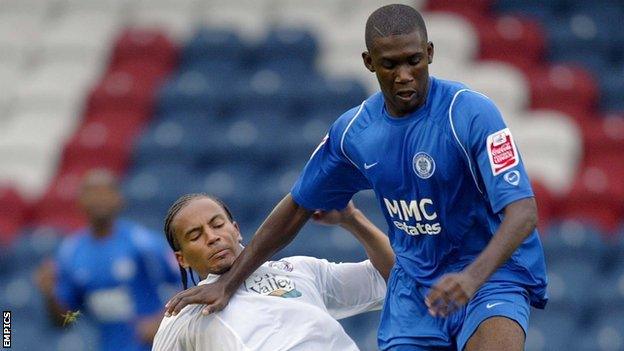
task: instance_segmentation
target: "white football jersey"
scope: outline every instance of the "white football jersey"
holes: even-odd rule
[[[204,305],[188,305],[176,316],[163,318],[152,347],[154,351],[187,350],[207,351],[244,350],[306,350],[341,351],[358,350],[357,346],[336,320],[383,307],[386,288],[385,281],[368,260],[358,263],[332,263],[325,260],[311,257],[295,256],[265,263],[246,280],[234,295],[225,310],[206,316],[201,314]],[[215,282],[219,275],[210,275],[199,285]]]

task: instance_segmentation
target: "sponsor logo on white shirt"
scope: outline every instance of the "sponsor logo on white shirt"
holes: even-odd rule
[[[245,290],[266,296],[276,296],[286,298],[294,298],[302,296],[301,292],[297,290],[294,282],[288,276],[278,275],[271,273],[254,274],[245,281]]]

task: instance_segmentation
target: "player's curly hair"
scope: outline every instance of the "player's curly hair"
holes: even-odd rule
[[[373,42],[375,38],[409,34],[418,31],[421,35],[423,40],[427,41],[427,32],[425,23],[421,14],[415,9],[407,5],[397,4],[392,4],[381,7],[373,12],[367,19],[365,30],[365,41],[367,50],[371,51]]]
[[[229,221],[234,222],[233,217],[229,208],[223,201],[216,197],[205,193],[195,193],[191,194],[183,195],[174,202],[169,209],[164,221],[164,232],[169,245],[174,252],[180,250],[180,246],[175,237],[174,229],[172,227],[172,223],[176,215],[193,200],[201,198],[207,198],[215,202],[222,207],[226,214]],[[189,272],[187,273],[186,269],[179,265],[182,284],[184,289],[188,289],[188,276],[189,274],[194,284],[197,285],[193,273],[192,269],[189,268]]]

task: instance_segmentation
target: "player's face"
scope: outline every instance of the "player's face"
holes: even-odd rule
[[[392,115],[398,117],[408,114],[424,104],[428,88],[428,81],[429,77],[428,66],[432,61],[433,55],[433,44],[424,40],[417,30],[409,34],[375,38],[371,50],[362,54],[366,66],[371,72],[375,72],[383,94],[388,112]]]
[[[188,203],[175,217],[172,224],[177,242],[180,248],[175,254],[181,266],[186,268],[190,267],[204,278],[209,274],[222,274],[230,268],[242,249],[240,243],[242,239],[237,223],[229,220],[225,211],[219,204],[208,198],[197,198]]]
[[[95,222],[108,221],[113,219],[121,209],[123,202],[122,196],[114,185],[110,184],[87,185],[82,190],[79,201],[81,206],[92,223]]]

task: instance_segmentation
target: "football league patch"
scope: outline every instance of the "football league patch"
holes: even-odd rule
[[[516,166],[519,162],[519,158],[516,146],[510,131],[507,127],[504,129],[489,135],[486,142],[488,155],[493,175],[496,176]]]

